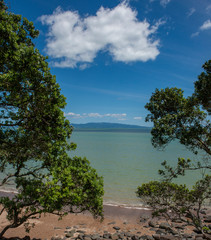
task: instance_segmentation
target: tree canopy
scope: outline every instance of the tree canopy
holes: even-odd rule
[[[62,109],[66,106],[65,98],[60,92],[60,87],[56,82],[56,78],[50,72],[50,68],[48,67],[47,58],[40,54],[39,50],[35,48],[33,41],[40,34],[31,22],[19,15],[14,14],[8,11],[4,1],[0,0],[0,170],[2,178],[0,186],[12,183],[19,192],[11,199],[4,197],[0,197],[0,202],[3,207],[1,212],[6,211],[11,224],[5,227],[0,234],[1,238],[7,229],[16,227],[23,223],[33,214],[45,212],[56,213],[61,215],[67,212],[77,212],[88,210],[95,216],[102,216],[102,207],[103,183],[102,179],[90,165],[88,160],[77,157],[70,158],[67,152],[75,149],[76,145],[69,140],[72,130],[69,121],[65,118]]]
[[[176,167],[169,166],[166,160],[161,165],[165,168],[159,171],[160,175],[164,178],[160,181],[154,181],[144,184],[138,188],[137,195],[153,208],[155,214],[160,214],[168,218],[173,217],[177,217],[184,220],[181,216],[189,217],[194,225],[198,230],[203,231],[204,227],[200,213],[203,202],[211,198],[211,178],[210,174],[211,164],[211,123],[209,119],[211,98],[211,59],[203,65],[205,72],[202,72],[195,83],[195,90],[192,96],[185,98],[182,90],[177,88],[168,88],[159,90],[155,90],[145,108],[151,112],[146,116],[146,121],[151,121],[154,125],[151,132],[152,136],[152,143],[155,148],[164,148],[172,141],[177,140],[184,145],[195,154],[200,154],[201,160],[194,164],[190,159],[179,158]],[[202,169],[206,171],[202,175],[202,179],[196,182],[192,190],[188,189],[185,185],[177,185],[171,181],[179,176],[184,176],[187,170],[195,170]]]

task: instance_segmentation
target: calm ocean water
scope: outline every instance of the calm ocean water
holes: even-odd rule
[[[192,153],[179,143],[175,142],[168,145],[165,151],[160,151],[153,148],[151,144],[151,137],[150,133],[126,133],[104,132],[73,132],[71,139],[71,141],[77,143],[77,150],[70,154],[85,157],[90,161],[92,166],[96,169],[99,175],[103,176],[105,193],[103,202],[107,204],[137,206],[142,204],[136,196],[135,192],[138,186],[151,180],[157,180],[161,177],[158,174],[158,169],[162,169],[160,163],[166,160],[171,164],[176,164],[178,157],[190,158],[195,160],[199,159]],[[193,172],[188,174],[188,175],[177,180],[178,183],[186,184],[189,186],[201,176],[200,172]]]
[[[158,180],[160,177],[157,170],[161,168],[161,162],[167,160],[171,165],[176,164],[178,157],[190,158],[196,160],[199,158],[188,150],[183,146],[176,142],[171,143],[164,151],[160,151],[153,148],[151,144],[151,137],[150,133],[127,133],[117,132],[119,133],[111,132],[73,132],[71,139],[71,141],[77,143],[77,149],[69,154],[72,156],[78,156],[85,157],[90,161],[91,166],[95,168],[100,176],[103,176],[104,180],[104,188],[105,192],[104,199],[104,204],[135,206],[141,206],[142,204],[135,194],[138,186],[151,180]],[[201,173],[195,171],[177,180],[178,183],[186,184],[189,186],[198,179],[200,179]],[[0,188],[0,190],[15,190],[12,186]],[[32,166],[34,164],[32,160],[31,162]]]

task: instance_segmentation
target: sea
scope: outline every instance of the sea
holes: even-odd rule
[[[162,169],[161,163],[165,160],[171,165],[175,167],[178,157],[189,158],[196,162],[200,160],[200,156],[195,155],[184,146],[177,141],[171,143],[163,150],[159,150],[154,148],[151,143],[151,133],[131,132],[80,132],[74,131],[70,140],[78,145],[75,151],[68,153],[72,156],[76,155],[77,156],[86,157],[90,162],[91,166],[97,170],[98,175],[103,176],[104,182],[104,204],[109,205],[113,205],[129,207],[143,207],[143,203],[136,195],[137,187],[144,183],[155,180],[161,179],[161,177],[158,173],[158,169]],[[200,171],[190,171],[183,177],[178,178],[175,182],[181,184],[185,184],[190,188],[192,187],[193,183],[200,179],[203,173]]]
[[[104,204],[108,205],[128,207],[129,208],[143,208],[144,204],[136,195],[137,188],[142,184],[150,181],[162,179],[161,178],[158,173],[158,169],[162,169],[161,163],[165,160],[171,165],[175,167],[178,157],[189,158],[196,162],[200,159],[201,155],[195,155],[184,146],[176,141],[171,143],[163,150],[159,150],[154,148],[151,143],[151,133],[133,132],[87,132],[73,131],[70,141],[77,144],[77,149],[68,153],[71,156],[86,157],[90,162],[91,166],[97,170],[98,175],[103,177],[104,181]],[[176,183],[185,184],[191,188],[192,184],[201,178],[202,171],[190,171],[185,175],[187,176],[176,179]],[[12,186],[0,188],[0,191],[10,191],[15,192]]]

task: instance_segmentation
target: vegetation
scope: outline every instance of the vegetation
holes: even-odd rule
[[[67,151],[74,150],[76,145],[68,142],[72,131],[69,121],[65,119],[62,109],[65,105],[65,97],[61,95],[59,86],[56,82],[55,76],[52,76],[45,57],[40,54],[33,43],[33,39],[37,37],[39,33],[34,27],[33,23],[22,17],[14,14],[8,11],[3,0],[0,0],[0,170],[2,178],[0,184],[0,186],[12,184],[16,187],[18,194],[11,198],[5,197],[0,197],[0,203],[2,207],[0,213],[7,212],[7,217],[10,222],[0,233],[0,239],[9,228],[16,228],[25,222],[26,230],[29,230],[31,226],[25,221],[35,214],[47,213],[53,213],[62,216],[68,212],[80,212],[88,209],[94,217],[103,216],[102,209],[103,183],[102,179],[90,165],[88,160],[77,157],[71,158],[68,156]]]
[[[150,112],[145,121],[151,121],[154,125],[151,132],[152,136],[152,143],[155,148],[163,148],[176,138],[182,144],[196,154],[200,153],[201,161],[195,163],[189,159],[179,158],[176,167],[169,166],[165,160],[162,164],[165,170],[159,170],[159,174],[163,177],[161,181],[153,181],[138,187],[137,196],[144,200],[148,205],[152,207],[154,211],[154,215],[162,215],[168,219],[177,218],[184,221],[191,221],[197,229],[203,232],[206,227],[202,221],[200,213],[203,202],[211,199],[211,176],[207,174],[210,173],[211,165],[210,161],[211,159],[211,125],[209,117],[211,106],[211,59],[203,65],[205,72],[202,72],[195,83],[195,91],[192,96],[185,98],[181,89],[175,88],[158,89],[153,93],[149,103],[145,106]],[[184,185],[178,185],[172,182],[177,176],[184,176],[187,170],[197,170],[199,169],[203,170],[202,179],[196,182],[191,191]]]

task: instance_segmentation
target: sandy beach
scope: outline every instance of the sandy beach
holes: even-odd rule
[[[98,234],[102,235],[106,233],[113,234],[121,232],[129,233],[134,234],[137,236],[141,236],[146,235],[151,236],[155,236],[156,232],[159,228],[159,226],[156,228],[152,226],[148,223],[152,220],[151,215],[151,210],[146,208],[127,208],[120,206],[116,206],[104,205],[104,215],[105,219],[102,223],[99,219],[94,219],[89,212],[77,214],[69,214],[61,219],[63,220],[58,220],[58,216],[51,214],[44,214],[46,215],[32,217],[29,221],[30,223],[34,223],[35,227],[31,229],[30,233],[26,233],[23,225],[17,228],[8,230],[4,237],[8,239],[22,239],[27,236],[34,240],[38,239],[45,240],[57,239],[65,239],[66,234],[74,231],[74,237],[77,237],[80,233],[87,234]],[[0,216],[0,230],[9,223],[6,218],[6,212]],[[193,234],[193,226],[186,226],[182,231],[186,234]],[[11,196],[11,193],[0,192],[0,196]],[[157,221],[158,225],[165,221],[162,219],[153,219],[153,221]],[[176,237],[169,239],[177,239]]]
[[[35,223],[35,227],[31,229],[30,233],[26,233],[23,226],[13,229],[8,230],[4,237],[17,237],[22,238],[29,235],[31,239],[36,238],[46,239],[50,239],[57,236],[64,237],[65,235],[65,230],[71,228],[80,229],[84,230],[87,234],[91,234],[98,233],[103,234],[105,230],[113,234],[115,231],[114,226],[118,226],[121,230],[126,232],[131,230],[145,234],[151,235],[152,233],[146,228],[144,228],[144,224],[139,222],[140,216],[149,218],[152,212],[148,210],[135,209],[131,209],[120,207],[112,206],[108,206],[104,205],[104,214],[105,218],[103,222],[100,221],[100,219],[94,219],[89,213],[75,214],[69,214],[61,219],[63,220],[58,220],[58,216],[51,214],[47,214],[40,217],[36,215],[36,218],[31,218],[29,223]],[[3,214],[0,218],[0,229],[7,224],[6,215],[7,214]]]
[[[51,214],[42,215],[41,217],[37,216],[30,219],[30,223],[35,223],[35,227],[31,229],[30,233],[26,233],[23,225],[17,228],[8,230],[5,235],[6,238],[17,237],[22,238],[29,235],[31,239],[36,238],[47,239],[51,239],[51,237],[59,236],[64,237],[65,233],[65,230],[74,227],[77,229],[84,229],[87,234],[100,233],[104,233],[104,231],[115,232],[114,226],[118,226],[121,230],[126,231],[132,230],[136,231],[140,231],[150,235],[152,234],[148,229],[144,228],[144,224],[139,222],[141,217],[151,218],[151,213],[150,209],[142,208],[144,209],[127,208],[118,206],[114,206],[104,205],[104,215],[105,219],[102,223],[99,219],[94,219],[91,214],[87,212],[79,214],[69,214],[61,219],[63,220],[58,220],[58,216]],[[9,223],[6,218],[6,212],[0,216],[0,230]],[[0,196],[12,196],[13,194],[9,192],[0,192]]]

